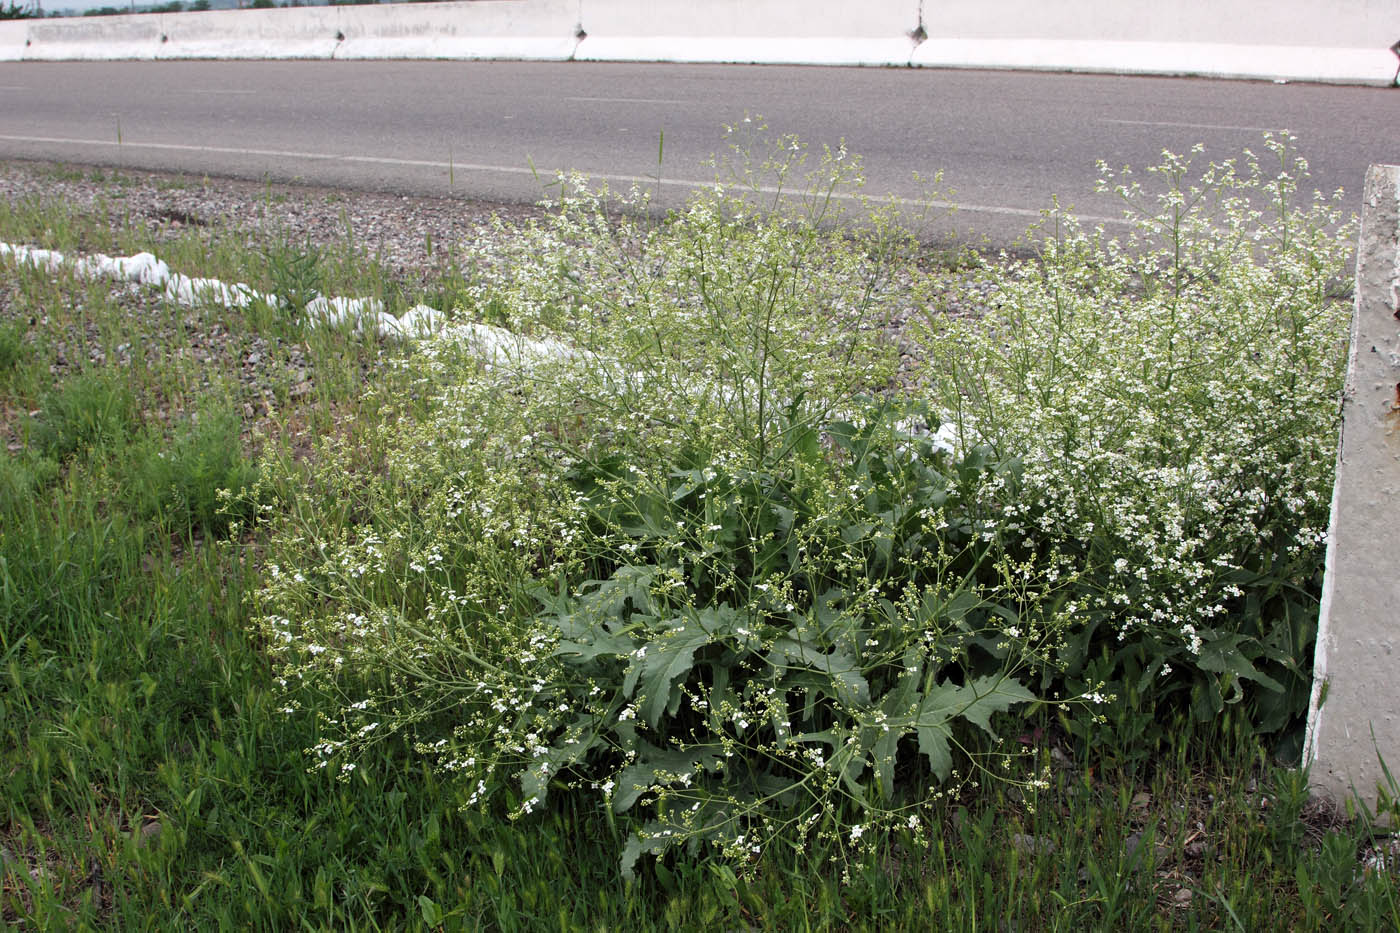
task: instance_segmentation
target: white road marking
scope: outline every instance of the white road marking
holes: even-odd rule
[[[1273,132],[1281,131],[1280,127],[1244,126],[1186,122],[1154,121],[1116,119],[1103,118],[1099,122],[1121,125],[1128,125],[1204,129],[1252,132]]]
[[[565,97],[564,100],[578,102],[621,103],[647,103],[670,104],[681,104],[686,102],[681,100],[671,99],[636,98],[590,97]]]
[[[0,141],[27,143],[205,153],[222,155],[259,156],[317,161],[431,168],[457,173],[469,171],[552,178],[556,172],[524,167],[373,156],[363,156],[301,151],[168,143],[157,143],[36,136],[0,135]],[[992,205],[983,205],[942,200],[895,197],[883,198],[837,192],[828,195],[834,199],[973,213],[982,213],[1040,219],[1043,215],[1042,210]],[[644,185],[657,185],[694,190],[712,188],[715,182],[638,175],[590,172],[583,172],[588,177],[609,182]],[[1077,214],[1078,220],[1088,223],[1115,225],[1129,225],[1125,219]],[[773,186],[758,186],[752,189],[764,194],[790,194],[792,190]]]

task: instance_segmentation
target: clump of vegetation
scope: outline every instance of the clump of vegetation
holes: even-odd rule
[[[123,438],[132,427],[136,414],[134,397],[122,372],[111,369],[98,369],[82,373],[46,394],[41,402],[38,418],[30,434],[36,450],[48,457],[60,459],[89,449],[113,444]]]
[[[32,3],[21,4],[16,0],[12,0],[6,5],[0,4],[0,21],[25,19],[38,17],[40,13],[36,4]]]
[[[26,353],[24,338],[27,329],[20,321],[5,323],[0,321],[0,377],[7,377],[11,371],[17,368]]]
[[[957,423],[960,437],[1018,460],[1015,483],[985,487],[979,494],[1017,539],[1016,558],[1059,586],[1064,611],[1071,616],[1040,675],[1044,686],[1070,694],[1105,683],[1118,700],[1107,711],[1113,730],[1067,716],[1070,731],[1129,761],[1150,758],[1162,738],[1167,711],[1185,705],[1203,722],[1234,706],[1253,730],[1297,740],[1306,706],[1337,438],[1348,308],[1334,293],[1345,270],[1350,232],[1330,199],[1303,200],[1296,186],[1308,169],[1285,137],[1267,136],[1268,169],[1256,156],[1203,168],[1170,153],[1148,173],[1151,187],[1104,169],[1102,186],[1121,195],[1134,225],[1127,239],[1114,239],[1056,214],[1035,259],[999,270],[988,315],[972,329],[930,315],[923,328],[935,401]]]
[[[1230,489],[1320,489],[1336,411],[1322,402],[1338,375],[1339,316],[1324,282],[1345,248],[1315,227],[1328,217],[1251,168],[1165,171],[1165,205],[1125,192],[1145,213],[1137,245],[1062,226],[1029,263],[990,259],[977,293],[999,295],[980,321],[929,319],[893,342],[887,331],[969,275],[923,274],[896,219],[820,227],[857,165],[839,149],[818,160],[810,190],[800,148],[782,138],[665,224],[604,217],[605,201],[574,187],[556,215],[484,266],[497,274],[449,279],[460,328],[410,351],[327,327],[303,343],[282,309],[155,309],[131,295],[20,265],[0,322],[24,342],[0,387],[0,796],[0,923],[37,926],[356,927],[764,927],[1090,927],[1396,928],[1394,850],[1376,821],[1394,818],[1396,787],[1355,821],[1308,798],[1308,775],[1273,763],[1271,721],[1295,677],[1270,660],[1284,638],[1278,593],[1309,612],[1317,549],[1262,535],[1289,505],[1271,493],[1246,513]],[[1118,515],[1130,502],[1188,569],[1209,530],[1208,554],[1263,569],[1191,640],[1169,617],[1123,627],[1142,604],[1185,612],[1191,594]],[[118,226],[124,251],[154,249],[181,268],[269,286],[268,255],[200,227],[168,240]],[[0,214],[10,239],[73,248],[114,235],[111,219],[34,198]],[[94,377],[141,400],[112,432],[60,431],[96,441],[39,447],[60,397],[95,398]],[[316,244],[326,293],[394,295],[394,279],[353,244]],[[1173,204],[1207,225],[1174,283]],[[1193,188],[1247,197],[1233,222],[1192,210]],[[1227,629],[1252,668],[1286,688],[1230,673],[1238,658],[1209,652]],[[263,450],[251,496],[240,441],[252,433]],[[775,188],[801,193],[797,210],[762,217]],[[1072,431],[1119,456],[1069,458]],[[1197,488],[1165,471],[1176,460],[1212,471]],[[67,360],[108,356],[110,369],[51,366]],[[212,355],[189,356],[170,320]]]
[[[157,518],[171,528],[189,531],[197,529],[216,535],[226,532],[233,522],[246,522],[255,516],[249,491],[256,484],[256,469],[244,455],[240,420],[230,408],[211,406],[179,424],[172,439],[152,438],[134,449],[126,487],[139,513]]]
[[[1110,720],[1111,752],[1127,763],[1150,754],[1174,710],[1209,719],[1235,703],[1247,730],[1277,733],[1302,713],[1336,421],[1344,313],[1328,291],[1347,259],[1329,204],[1298,206],[1287,141],[1270,139],[1281,173],[1225,162],[1193,177],[1189,160],[1169,155],[1153,172],[1160,194],[1122,185],[1136,231],[1124,242],[1061,220],[1036,259],[997,272],[995,301],[983,321],[928,319],[921,369],[904,374],[886,323],[928,294],[908,259],[914,244],[888,213],[830,234],[835,191],[859,181],[859,161],[829,150],[811,170],[796,140],[779,139],[759,161],[739,161],[740,184],[704,192],[660,224],[608,215],[609,197],[570,179],[553,219],[532,229],[477,295],[513,340],[470,326],[424,345],[406,365],[418,383],[375,436],[376,470],[353,470],[350,451],[325,450],[307,494],[328,521],[284,525],[258,612],[286,677],[336,703],[313,759],[333,772],[395,735],[463,786],[468,806],[502,805],[520,819],[567,792],[625,818],[624,871],[642,854],[705,844],[742,863],[769,844],[820,842],[843,854],[891,831],[924,832],[939,796],[990,783],[1033,789],[1046,783],[1045,761],[1005,740],[1039,708],[1055,710],[1069,733],[1086,739]],[[756,170],[806,194],[756,212]]]

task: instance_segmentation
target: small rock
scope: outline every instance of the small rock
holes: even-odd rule
[[[138,848],[143,848],[156,840],[162,832],[163,826],[159,821],[153,820],[143,824],[140,828],[136,842]]]
[[[1151,804],[1151,795],[1144,791],[1136,794],[1131,801],[1131,807],[1135,809],[1145,809]]]
[[[1053,853],[1057,847],[1054,840],[1029,834],[1012,834],[1011,841],[1013,848],[1022,853],[1032,855]]]
[[[246,360],[249,365],[257,365],[261,360],[261,353],[254,351],[249,353]]]
[[[1193,899],[1193,893],[1190,889],[1184,888],[1179,888],[1172,897],[1172,903],[1174,907],[1183,909],[1190,907]]]

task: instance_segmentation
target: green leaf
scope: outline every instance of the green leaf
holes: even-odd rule
[[[659,822],[653,821],[647,823],[640,831],[630,834],[623,848],[620,864],[621,874],[625,880],[635,880],[635,865],[642,853],[660,855],[679,840],[665,834],[666,826]],[[642,833],[647,835],[646,839],[642,839]]]
[[[711,751],[661,749],[639,740],[635,745],[638,757],[618,774],[612,798],[612,808],[615,813],[625,813],[654,785],[665,785],[673,782],[673,775],[693,774],[698,769],[713,771],[718,765],[718,756]]]
[[[786,637],[776,640],[767,657],[767,662],[775,668],[798,667],[824,675],[825,683],[821,685],[831,696],[844,706],[852,708],[867,708],[870,703],[870,687],[855,656],[835,647],[828,653],[808,640]]]
[[[960,716],[977,725],[992,735],[989,719],[994,712],[1002,712],[1019,703],[1034,701],[1035,697],[1020,683],[1008,677],[986,676],[962,686],[947,684],[936,685],[927,692],[920,703],[915,723],[920,750],[928,758],[931,770],[940,781],[945,780],[951,772],[952,762],[949,740],[951,736],[951,720]]]
[[[655,729],[671,700],[671,692],[693,668],[695,651],[714,641],[714,633],[723,628],[714,610],[704,610],[699,615],[674,620],[670,629],[638,649],[645,654],[634,663],[625,680],[624,692],[630,696],[629,684],[634,688],[640,678],[644,703],[641,712],[646,722]],[[702,620],[714,623],[707,627]]]
[[[607,581],[589,581],[584,585],[592,590],[584,596],[584,602],[592,610],[613,616],[620,619],[625,617],[626,607],[629,600],[633,611],[645,614],[655,614],[651,592],[651,588],[658,571],[656,567],[627,565],[617,569]]]
[[[903,672],[893,688],[881,700],[880,707],[885,716],[879,735],[873,746],[873,765],[884,800],[890,800],[894,793],[894,774],[899,742],[909,730],[910,721],[909,712],[918,699],[921,664],[917,651],[909,650],[902,659]]]
[[[1204,640],[1197,662],[1199,668],[1206,671],[1231,674],[1242,680],[1251,680],[1271,691],[1282,692],[1284,688],[1278,681],[1258,670],[1240,650],[1240,644],[1255,641],[1248,636],[1235,634]]]
[[[601,724],[600,716],[579,716],[566,730],[563,738],[533,762],[529,768],[520,773],[521,788],[524,799],[545,803],[550,782],[562,771],[582,760],[591,750],[601,744],[596,728]]]
[[[419,895],[418,899],[422,920],[425,925],[431,927],[440,925],[443,921],[443,914],[441,908],[431,899],[425,895]]]
[[[967,704],[959,711],[962,717],[979,726],[990,735],[995,736],[988,720],[993,713],[1006,711],[1013,705],[1035,701],[1036,697],[1019,682],[1009,677],[992,675],[976,679],[962,688]]]

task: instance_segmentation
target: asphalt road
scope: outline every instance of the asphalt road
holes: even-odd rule
[[[1207,157],[1226,158],[1260,144],[1264,130],[1286,128],[1298,136],[1318,189],[1347,189],[1347,206],[1356,210],[1365,169],[1370,162],[1400,162],[1400,90],[1187,79],[903,69],[498,62],[315,62],[0,63],[0,158],[34,158],[511,202],[537,200],[556,169],[574,169],[623,182],[655,176],[662,147],[660,196],[673,202],[714,176],[703,160],[726,146],[722,126],[761,114],[773,129],[818,145],[844,142],[865,159],[869,192],[960,206],[954,223],[1006,244],[1049,204],[1052,194],[1087,217],[1117,218],[1119,205],[1093,192],[1096,160],[1145,167],[1166,147],[1179,151],[1204,142]],[[934,188],[913,178],[942,170],[943,182]]]

